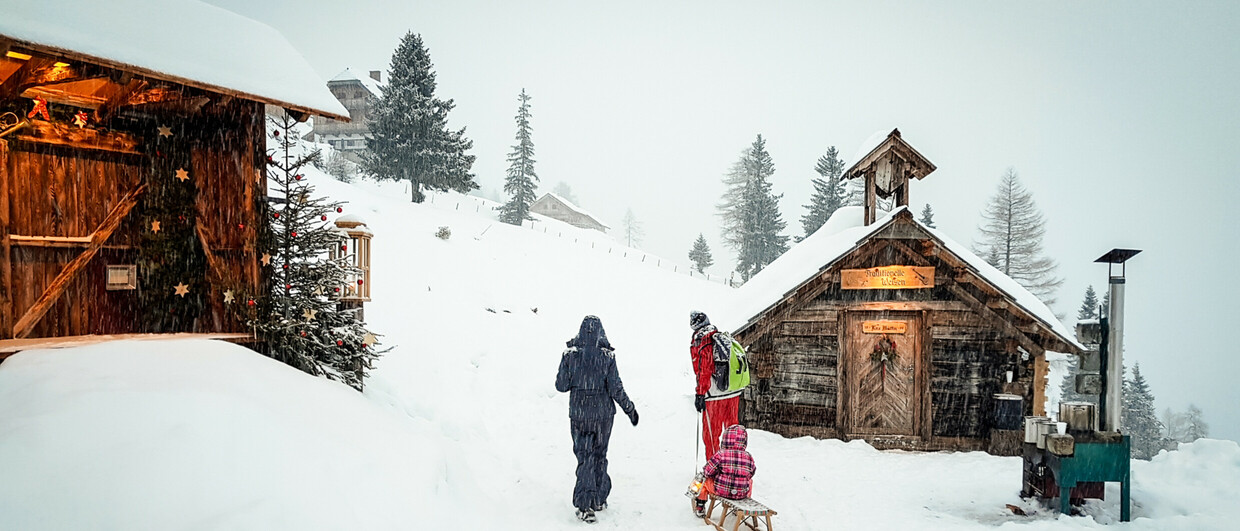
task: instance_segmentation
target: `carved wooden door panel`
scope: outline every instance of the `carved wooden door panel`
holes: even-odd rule
[[[845,389],[848,412],[848,433],[863,435],[914,435],[918,433],[920,388],[921,340],[921,321],[919,312],[848,312]]]

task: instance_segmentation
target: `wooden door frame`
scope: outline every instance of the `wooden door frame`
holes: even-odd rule
[[[840,340],[839,381],[837,386],[838,422],[839,432],[847,438],[883,437],[889,434],[860,434],[854,427],[855,411],[849,379],[853,370],[852,363],[850,324],[855,320],[860,320],[870,316],[885,319],[899,319],[906,318],[917,322],[915,329],[908,331],[907,336],[916,338],[918,346],[913,353],[914,358],[912,424],[911,433],[898,435],[919,437],[927,441],[930,435],[930,358],[929,312],[922,310],[883,311],[867,310],[844,310],[839,313]]]

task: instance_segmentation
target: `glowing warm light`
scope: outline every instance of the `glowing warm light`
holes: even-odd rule
[[[8,51],[6,55],[8,57],[20,60],[28,60],[32,58],[32,56],[27,54],[20,53],[15,51]]]
[[[69,63],[61,62],[55,62],[52,67],[59,68],[63,68],[69,66]]]

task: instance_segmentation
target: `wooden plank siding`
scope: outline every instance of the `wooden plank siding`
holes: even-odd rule
[[[125,195],[147,180],[151,165],[146,144],[139,145],[136,154],[69,146],[10,136],[0,141],[0,258],[0,307],[0,339],[13,338],[15,322],[28,312],[61,271],[87,248],[86,240]],[[194,121],[195,126],[185,128],[191,151],[191,176],[198,191],[198,220],[230,284],[258,292],[265,278],[257,265],[256,242],[265,202],[265,130],[263,105],[236,98],[196,114],[158,117],[160,125],[170,120]],[[134,317],[142,314],[137,290],[106,291],[106,265],[135,263],[147,223],[137,208],[121,224],[94,257],[67,284],[64,291],[30,329],[30,338],[130,333],[144,331]],[[204,316],[194,328],[198,332],[245,332],[244,326],[225,317],[221,294],[212,293]],[[134,131],[154,130],[154,125],[140,120],[116,121]]]
[[[918,240],[918,228],[910,225],[884,231],[891,239],[876,237],[862,242],[847,255],[821,271],[738,331],[737,338],[748,348],[753,384],[742,394],[741,423],[787,436],[839,437],[862,436],[877,446],[918,450],[961,449],[987,449],[992,424],[996,393],[1017,393],[1025,397],[1025,415],[1034,414],[1045,395],[1036,384],[1044,363],[1045,345],[1062,347],[1062,340],[1052,337],[1002,294],[941,248],[925,232]],[[846,350],[873,346],[873,342],[848,339],[861,333],[859,322],[871,319],[896,319],[911,323],[903,341],[915,347],[919,362],[903,361],[911,371],[908,409],[900,413],[899,429],[870,428],[856,434],[853,415],[874,415],[872,408],[859,410],[847,404],[849,397],[867,396],[842,384],[864,376],[849,371],[865,371],[870,362],[868,352],[847,354]],[[841,269],[861,269],[893,265],[934,266],[936,270],[934,288],[898,290],[842,290],[839,281]],[[1014,375],[1011,384],[1005,381],[1008,370]]]

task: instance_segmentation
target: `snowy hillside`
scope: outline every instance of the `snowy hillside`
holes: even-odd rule
[[[574,467],[565,396],[552,386],[562,348],[585,314],[599,315],[615,348],[619,370],[642,418],[637,428],[618,417],[609,455],[614,490],[596,528],[704,530],[682,495],[694,470],[695,422],[688,352],[688,311],[731,305],[732,289],[664,267],[666,261],[620,245],[607,235],[545,220],[523,228],[496,223],[488,200],[440,193],[430,202],[414,206],[400,183],[344,185],[312,170],[308,176],[319,192],[349,202],[344,213],[360,215],[374,232],[372,285],[374,301],[366,306],[367,320],[391,351],[379,361],[363,395],[339,384],[310,377],[236,346],[207,342],[112,343],[76,349],[23,352],[0,364],[0,529],[515,529],[582,529],[570,506]],[[790,439],[751,430],[749,448],[759,466],[754,495],[777,510],[776,529],[986,529],[998,526],[1037,529],[1095,528],[1118,520],[1117,487],[1085,508],[1089,517],[1066,517],[1019,500],[1021,461],[979,453],[921,454],[876,451],[864,443]],[[1240,514],[1232,499],[1240,490],[1240,448],[1234,442],[1203,440],[1147,462],[1133,462],[1133,529],[1231,529]],[[1033,516],[1014,516],[1004,504],[1020,505]],[[434,237],[440,226],[451,228],[449,240]]]

